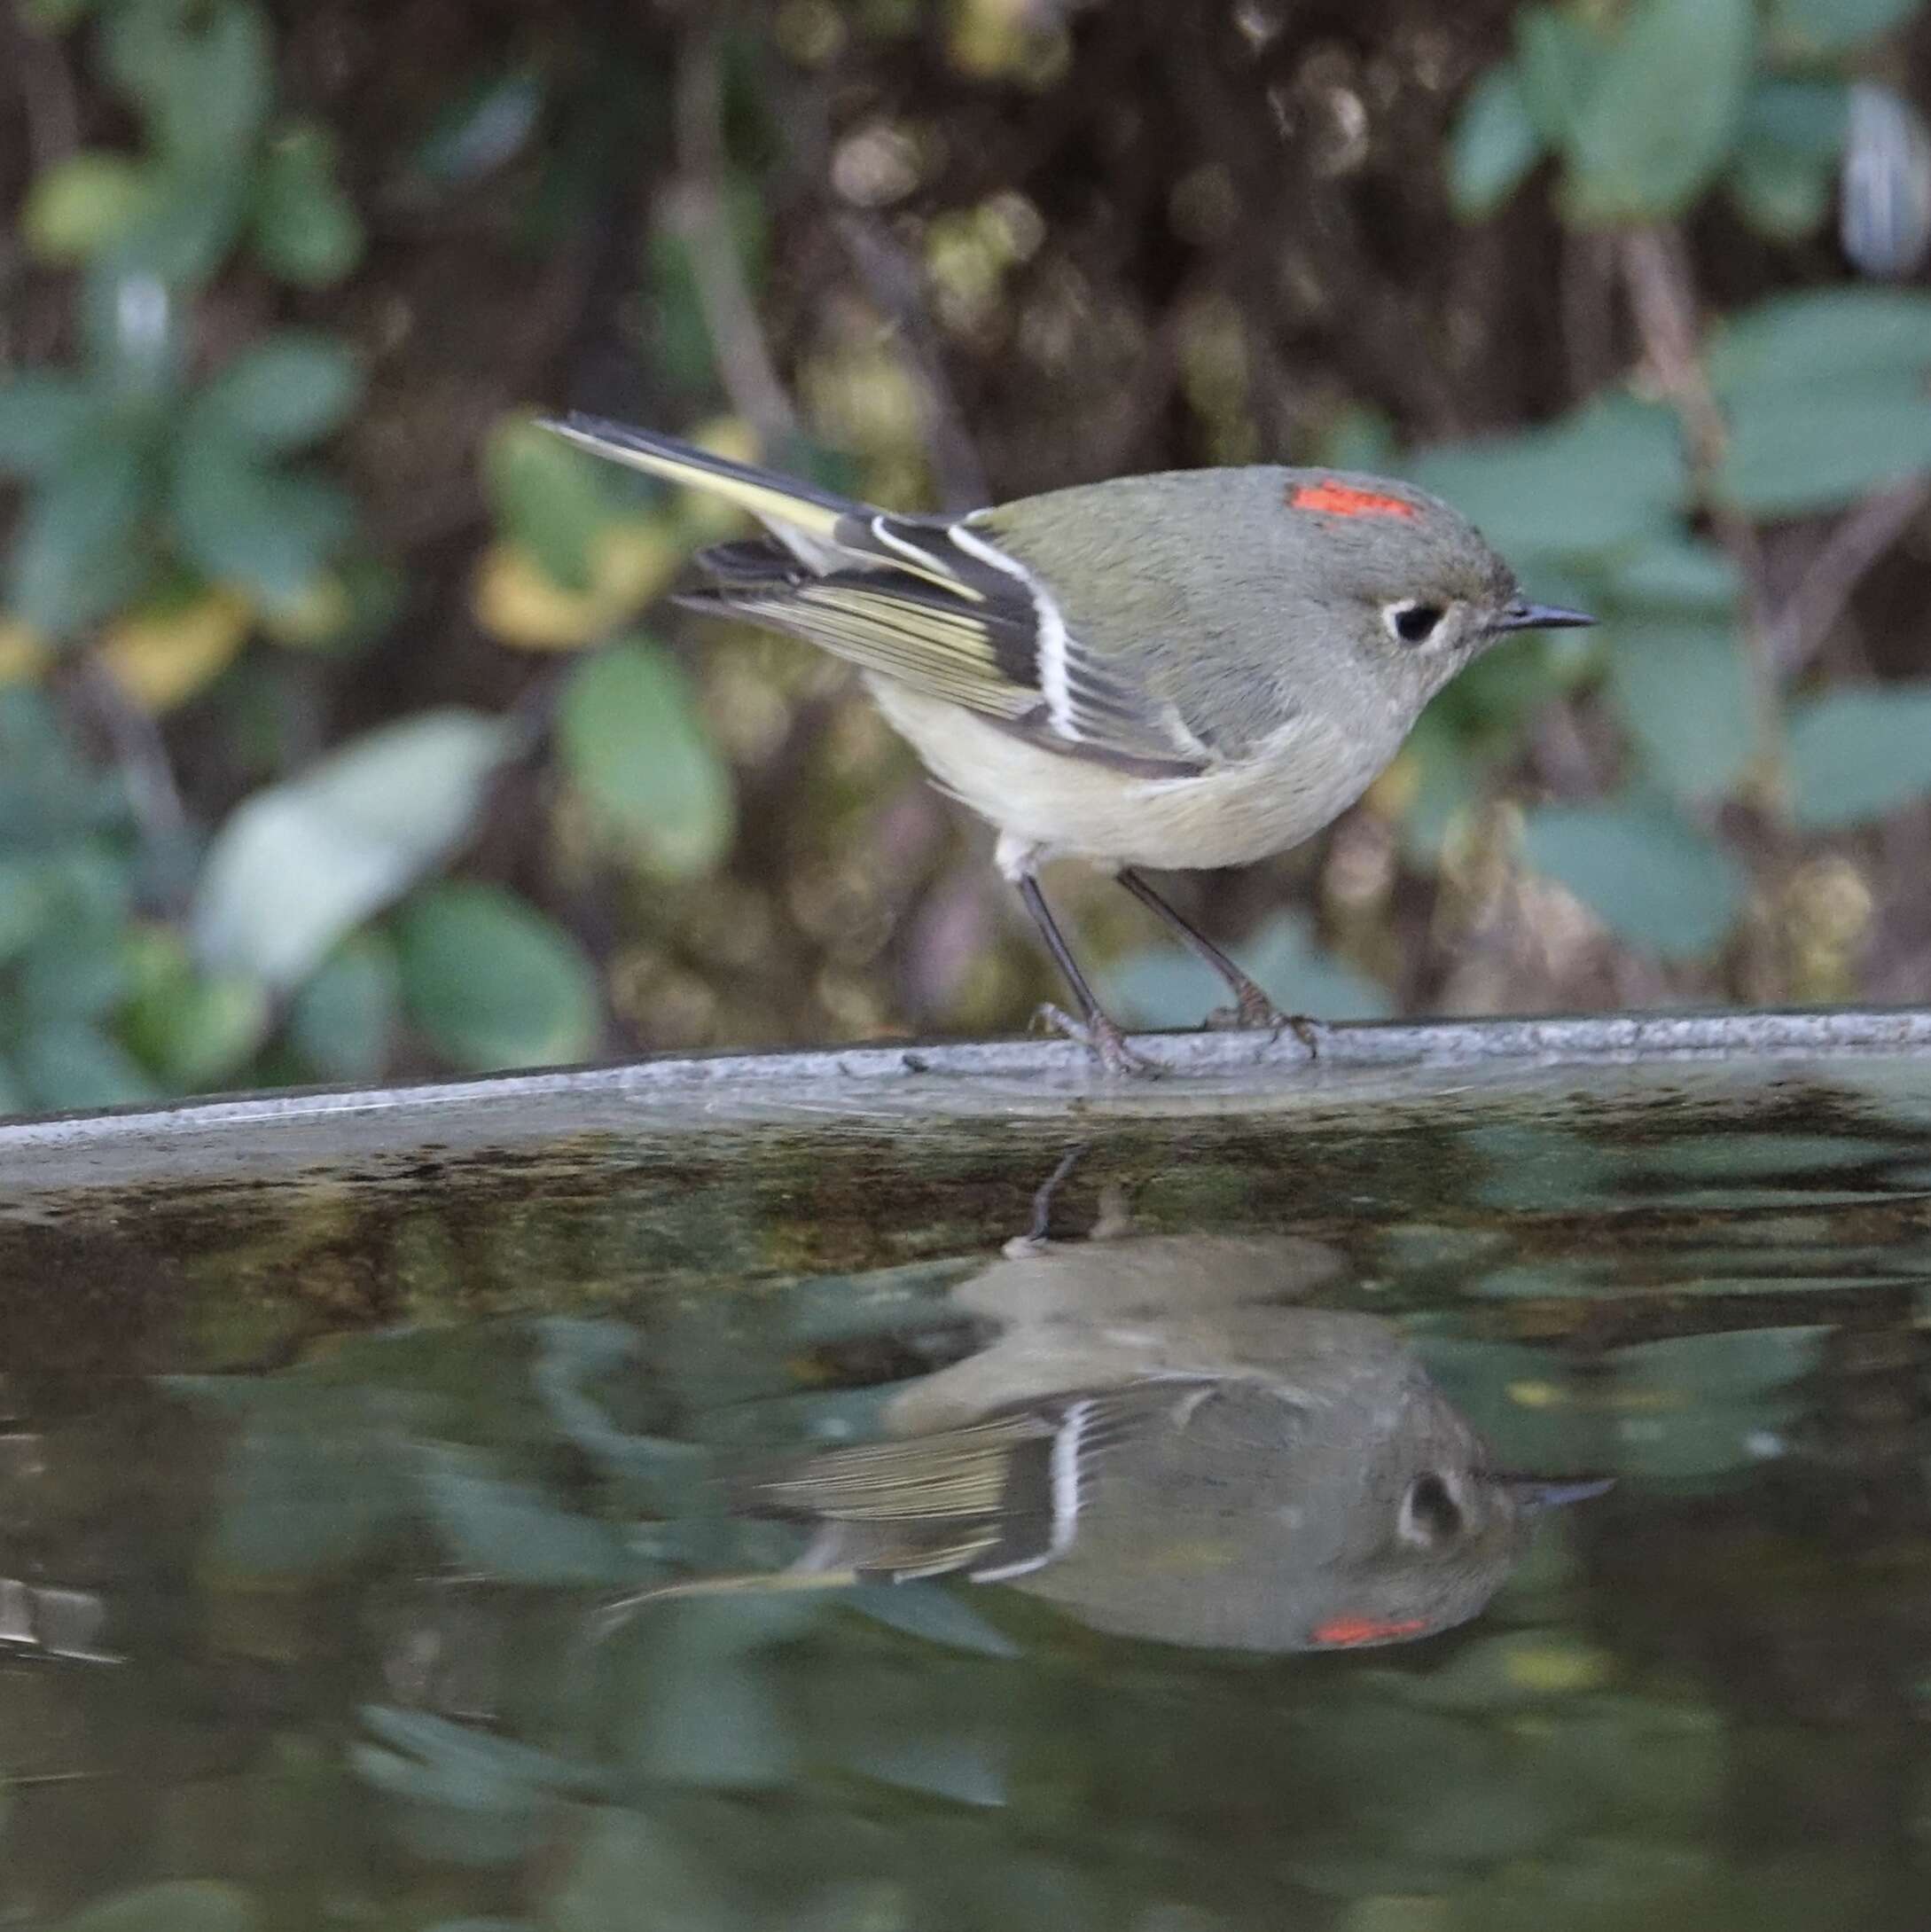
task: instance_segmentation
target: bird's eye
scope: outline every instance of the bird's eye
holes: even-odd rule
[[[1427,1472],[1417,1478],[1410,1487],[1402,1504],[1400,1529],[1404,1539],[1429,1548],[1456,1535],[1463,1526],[1463,1513],[1448,1481],[1438,1473]]]
[[[1403,644],[1416,645],[1427,642],[1440,626],[1445,613],[1441,606],[1419,600],[1409,599],[1392,604],[1384,610],[1384,619],[1392,635]]]

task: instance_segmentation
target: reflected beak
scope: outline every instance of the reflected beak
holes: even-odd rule
[[[1614,1487],[1614,1478],[1549,1480],[1516,1476],[1501,1479],[1523,1510],[1531,1514],[1567,1506],[1601,1496]]]
[[[1494,631],[1505,632],[1538,629],[1587,627],[1597,621],[1588,614],[1559,606],[1535,604],[1518,598],[1505,606],[1491,628]]]

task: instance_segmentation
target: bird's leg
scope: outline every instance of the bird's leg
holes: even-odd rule
[[[1031,1217],[1027,1232],[1005,1242],[1003,1251],[1007,1258],[1023,1258],[1044,1253],[1050,1245],[1050,1226],[1054,1197],[1089,1150],[1089,1143],[1077,1143],[1065,1154],[1050,1177],[1034,1192]]]
[[[1115,874],[1121,885],[1160,919],[1183,943],[1218,975],[1235,997],[1234,1009],[1221,1009],[1209,1015],[1207,1025],[1278,1031],[1284,1027],[1293,1031],[1312,1056],[1317,1050],[1318,1026],[1306,1016],[1284,1014],[1274,1006],[1266,992],[1216,944],[1178,913],[1136,870],[1125,866]]]
[[[1162,1070],[1130,1049],[1119,1025],[1103,1010],[1062,937],[1034,875],[1027,872],[1015,878],[1015,885],[1080,1008],[1081,1017],[1076,1021],[1051,1004],[1042,1007],[1039,1014],[1058,1030],[1089,1048],[1110,1074],[1150,1076]]]

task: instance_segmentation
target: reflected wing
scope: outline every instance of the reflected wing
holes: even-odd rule
[[[1207,1384],[1177,1380],[1115,1390],[1071,1393],[1005,1411],[958,1429],[834,1450],[746,1484],[739,1501],[748,1511],[828,1525],[840,1533],[821,1560],[895,1579],[957,1570],[985,1582],[1017,1576],[1048,1562],[1071,1546],[1096,1466],[1123,1440],[1192,1401]]]

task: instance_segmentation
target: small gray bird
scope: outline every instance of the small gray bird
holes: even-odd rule
[[[1525,1549],[1536,1511],[1601,1491],[1603,1482],[1550,1482],[1497,1472],[1489,1447],[1446,1400],[1392,1326],[1368,1316],[1282,1304],[1337,1271],[1332,1251],[1294,1238],[1153,1237],[1095,1241],[1004,1259],[953,1292],[963,1310],[1002,1325],[988,1348],[903,1389],[887,1410],[887,1439],[823,1451],[750,1475],[735,1490],[739,1511],[808,1524],[814,1540],[795,1568],[775,1577],[708,1579],[657,1595],[953,1576],[1014,1587],[1053,1602],[1090,1628],[1181,1645],[1276,1652],[1359,1647],[1419,1639],[1466,1620],[1484,1606]]]
[[[1249,864],[1302,841],[1336,818],[1391,761],[1427,701],[1497,638],[1528,629],[1590,623],[1586,614],[1525,601],[1508,567],[1458,512],[1412,485],[1325,470],[1263,466],[1151,474],[1071,488],[953,518],[897,516],[653,434],[575,414],[547,426],[601,457],[723,497],[761,519],[771,537],[720,545],[701,555],[715,582],[684,602],[800,636],[857,665],[888,721],[913,745],[941,786],[997,828],[997,861],[1028,907],[1080,1006],[1080,1021],[1047,1011],[1114,1071],[1145,1070],[1091,991],[1049,912],[1035,875],[1047,858],[1080,857],[1106,868],[1226,982],[1243,1026],[1283,1024],[1263,990],[1165,903],[1141,872]]]

